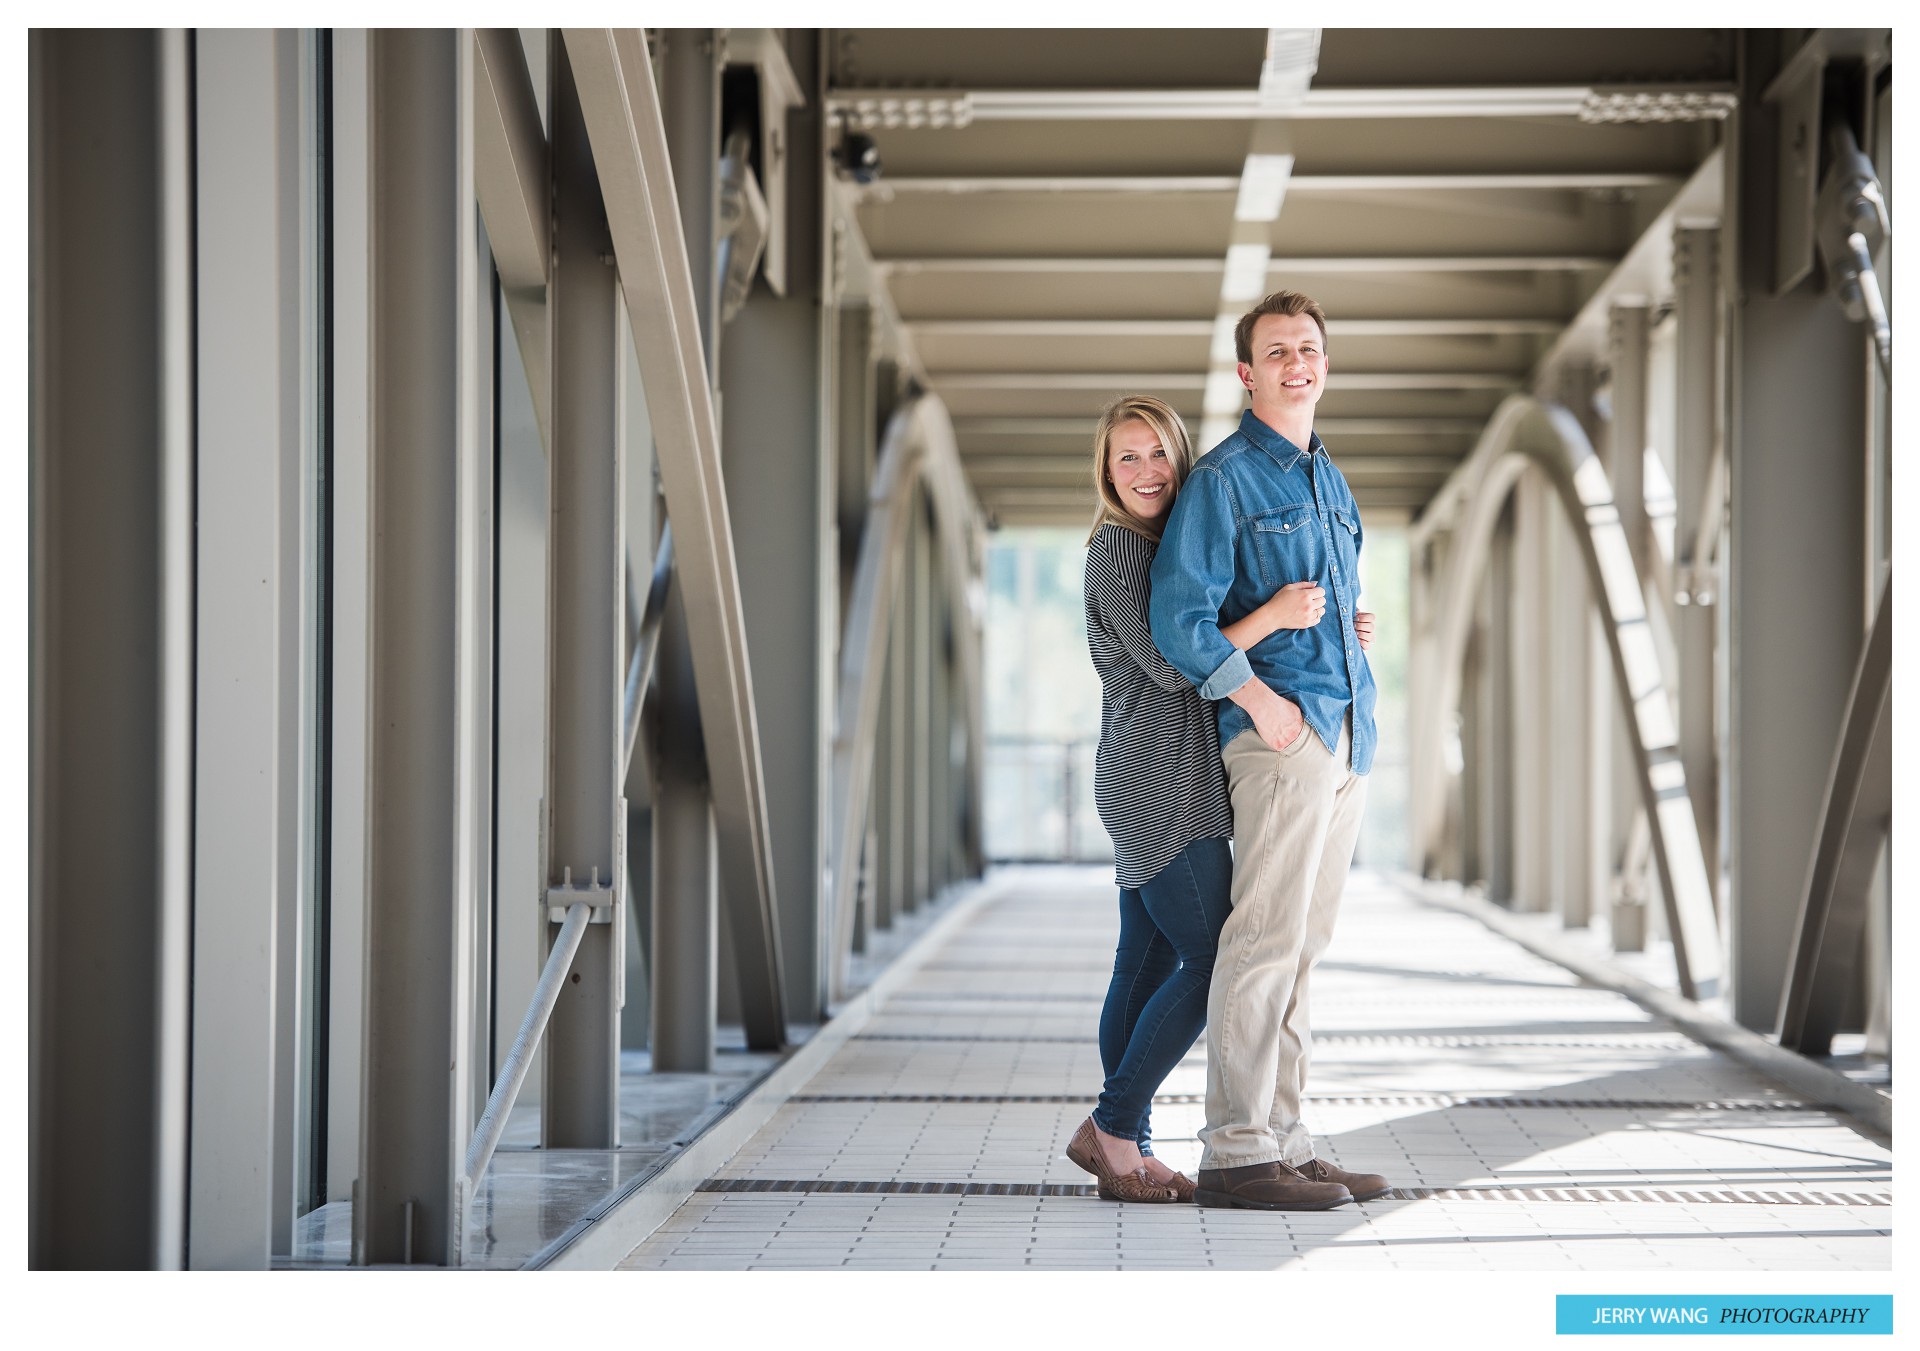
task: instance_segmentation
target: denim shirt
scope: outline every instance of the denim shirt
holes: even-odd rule
[[[1169,662],[1217,704],[1220,746],[1253,727],[1252,718],[1225,697],[1254,676],[1294,703],[1327,748],[1337,746],[1344,714],[1352,711],[1352,767],[1357,774],[1369,773],[1376,745],[1376,685],[1352,624],[1359,593],[1357,561],[1363,538],[1353,493],[1316,433],[1304,452],[1246,410],[1238,429],[1195,463],[1174,502],[1151,572],[1150,622],[1153,639]],[[1330,601],[1320,622],[1310,629],[1279,629],[1243,654],[1219,630],[1248,614],[1286,583],[1310,579],[1325,589]]]

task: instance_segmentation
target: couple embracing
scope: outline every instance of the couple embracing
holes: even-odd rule
[[[1385,1194],[1384,1177],[1343,1170],[1318,1157],[1300,1112],[1311,1047],[1308,1000],[1310,971],[1331,938],[1362,815],[1375,741],[1373,680],[1366,658],[1373,616],[1356,610],[1361,524],[1352,492],[1312,426],[1327,374],[1325,315],[1309,297],[1286,290],[1266,297],[1237,324],[1238,376],[1252,398],[1237,430],[1195,462],[1180,418],[1160,399],[1129,395],[1108,408],[1095,431],[1095,480],[1101,507],[1088,548],[1085,585],[1089,646],[1104,688],[1095,798],[1115,847],[1121,936],[1098,1031],[1105,1081],[1097,1104],[1066,1150],[1112,1200],[1314,1211]],[[1151,1155],[1151,1097],[1205,1027],[1207,1038],[1206,1118],[1198,1185]]]

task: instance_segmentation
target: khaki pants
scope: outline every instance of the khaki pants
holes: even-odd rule
[[[1366,779],[1351,770],[1351,715],[1331,752],[1309,727],[1283,752],[1272,751],[1252,730],[1239,735],[1222,751],[1236,820],[1231,913],[1221,934],[1208,1006],[1207,1094],[1202,1167],[1214,1170],[1277,1161],[1298,1165],[1314,1156],[1314,1145],[1299,1112],[1310,1059],[1309,974],[1331,939],[1365,804]]]

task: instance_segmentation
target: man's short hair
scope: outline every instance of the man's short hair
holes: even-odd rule
[[[1270,315],[1296,316],[1304,313],[1314,320],[1320,331],[1323,348],[1326,342],[1326,317],[1318,303],[1304,293],[1282,290],[1266,296],[1239,320],[1235,329],[1235,340],[1237,361],[1251,364],[1252,356],[1251,342],[1254,328],[1259,318]]]

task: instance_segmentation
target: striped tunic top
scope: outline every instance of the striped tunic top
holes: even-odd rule
[[[1117,883],[1135,888],[1152,878],[1196,839],[1232,837],[1233,819],[1212,704],[1202,700],[1190,682],[1164,659],[1151,638],[1148,618],[1149,570],[1158,545],[1136,532],[1110,522],[1099,529],[1087,548],[1084,589],[1089,647],[1103,686],[1102,726],[1096,761],[1095,796],[1099,814],[1114,842]]]

